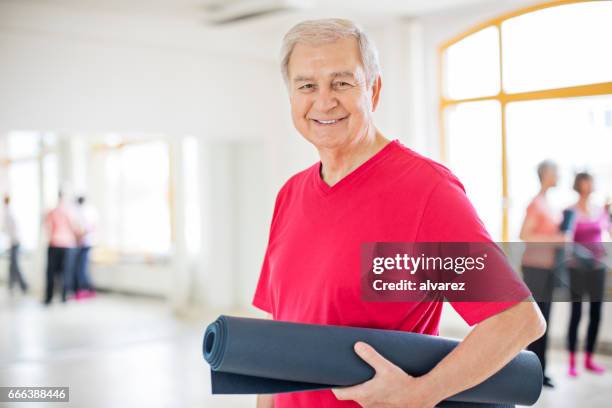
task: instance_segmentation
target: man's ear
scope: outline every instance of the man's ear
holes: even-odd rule
[[[380,95],[382,84],[382,80],[380,74],[375,80],[372,86],[372,111],[373,113],[376,109],[379,102]]]

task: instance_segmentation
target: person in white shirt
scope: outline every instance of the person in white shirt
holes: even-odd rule
[[[75,212],[75,216],[79,231],[77,245],[77,257],[75,265],[76,269],[75,278],[76,276],[76,298],[80,299],[94,296],[94,292],[89,273],[89,256],[91,248],[94,242],[94,237],[97,221],[97,214],[94,208],[85,203],[86,200],[84,196],[79,196],[76,201]]]
[[[11,200],[9,195],[5,195],[4,200],[4,223],[3,228],[9,239],[10,243],[9,279],[9,290],[12,292],[14,284],[18,283],[24,295],[27,291],[28,286],[25,281],[21,273],[18,260],[19,258],[20,238],[17,224],[10,205]]]

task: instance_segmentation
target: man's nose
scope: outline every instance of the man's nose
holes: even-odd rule
[[[314,105],[317,110],[321,112],[325,112],[333,109],[338,106],[338,101],[334,94],[331,90],[327,89],[321,89],[317,92]]]

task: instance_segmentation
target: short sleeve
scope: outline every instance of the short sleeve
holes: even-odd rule
[[[266,312],[273,314],[273,304],[271,295],[270,262],[269,258],[270,244],[274,237],[276,224],[278,221],[281,205],[283,199],[285,187],[283,187],[279,192],[276,198],[275,205],[270,228],[268,243],[265,254],[258,281],[252,301],[253,306]]]
[[[258,281],[252,303],[257,308],[269,313],[272,313],[272,305],[270,293],[270,276],[268,256],[268,252],[266,249],[266,252]]]
[[[493,243],[489,234],[466,195],[462,185],[454,176],[442,178],[431,192],[426,206],[423,213],[417,236],[417,242],[440,242]],[[469,301],[449,301],[453,307],[470,326],[480,322],[507,309],[530,296],[530,291],[507,262],[499,263],[504,266],[489,272],[478,278],[487,280],[479,282],[479,286],[485,286],[489,292],[499,290],[500,298],[513,300],[496,302],[492,301],[485,302]],[[500,256],[504,256],[500,249]]]

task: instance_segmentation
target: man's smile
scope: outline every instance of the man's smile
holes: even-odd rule
[[[323,119],[309,118],[309,121],[310,120],[316,124],[322,126],[332,126],[337,124],[342,121],[348,117],[348,114],[347,116],[338,118],[330,119]]]

